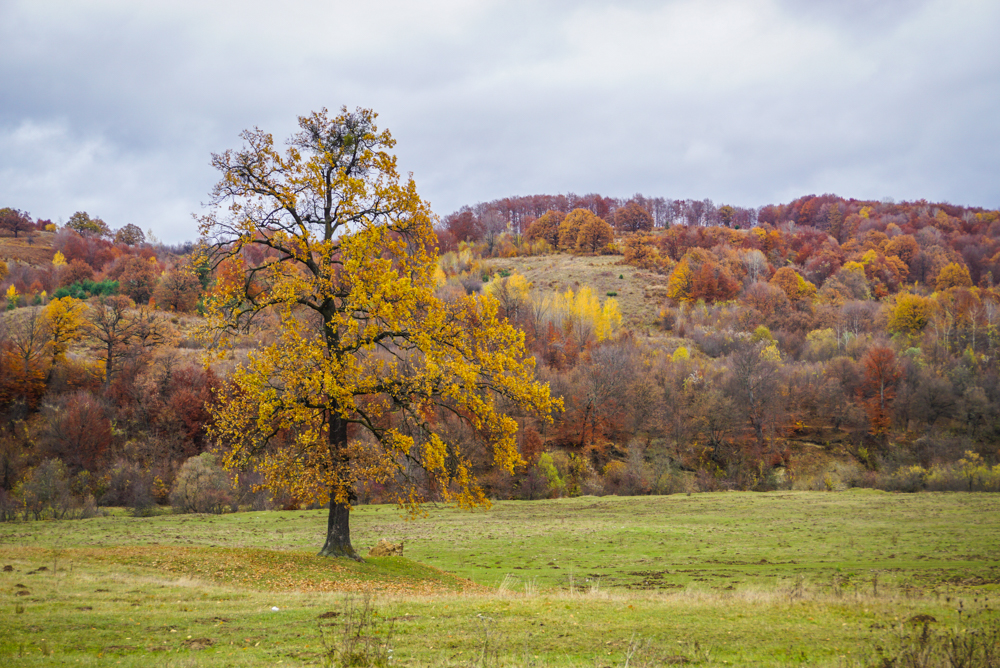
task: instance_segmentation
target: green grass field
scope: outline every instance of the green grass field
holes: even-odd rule
[[[392,666],[647,666],[684,663],[705,666],[877,666],[879,644],[889,652],[917,615],[933,617],[930,629],[945,633],[999,619],[994,609],[1000,575],[1000,496],[973,494],[894,494],[852,490],[844,493],[725,493],[632,498],[592,497],[535,502],[505,502],[481,512],[428,508],[428,517],[408,521],[392,506],[362,506],[351,515],[355,546],[364,552],[380,538],[405,542],[405,557],[372,558],[361,564],[316,557],[325,526],[325,511],[246,513],[219,516],[181,515],[135,518],[119,513],[91,520],[0,524],[0,564],[3,602],[0,609],[0,665],[246,666],[269,665],[324,665],[355,605],[372,595],[381,656],[391,647]]]

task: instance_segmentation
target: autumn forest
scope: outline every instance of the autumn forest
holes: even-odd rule
[[[569,195],[516,197],[471,205],[433,222],[433,235],[422,245],[433,264],[433,294],[454,321],[481,328],[495,308],[496,328],[512,326],[522,340],[532,381],[552,395],[497,391],[518,451],[502,460],[483,432],[508,430],[505,422],[484,426],[475,401],[453,411],[421,405],[403,421],[380,427],[375,401],[360,406],[372,432],[396,440],[383,456],[410,461],[428,424],[441,439],[440,467],[435,474],[352,459],[356,482],[342,500],[355,504],[398,500],[391,491],[404,475],[422,500],[446,499],[458,488],[493,499],[535,499],[592,494],[639,495],[724,490],[881,488],[891,490],[1000,491],[1000,288],[1000,212],[943,203],[861,201],[825,194],[757,208],[636,195],[630,199]],[[168,505],[179,511],[228,512],[243,509],[307,507],[317,502],[292,485],[268,484],[267,471],[226,471],[226,430],[212,422],[229,418],[217,403],[242,391],[239,371],[256,349],[278,338],[285,318],[270,307],[218,349],[206,321],[239,276],[274,265],[280,249],[274,238],[214,261],[204,251],[210,239],[168,247],[132,224],[119,229],[80,211],[61,226],[9,207],[0,211],[0,282],[5,310],[0,318],[0,519],[89,516],[104,506],[125,506],[142,515]],[[266,448],[304,438],[293,421],[274,426]],[[343,426],[345,439],[366,442],[354,423]],[[248,281],[241,300],[256,298]]]

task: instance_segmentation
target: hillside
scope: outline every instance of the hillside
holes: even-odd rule
[[[547,255],[509,258],[493,258],[484,262],[484,271],[499,275],[506,273],[523,275],[530,283],[533,290],[560,292],[589,287],[601,298],[613,298],[618,302],[623,318],[622,331],[633,331],[647,347],[672,351],[683,346],[698,350],[691,340],[664,329],[662,313],[670,308],[667,296],[668,276],[625,265],[621,256],[578,256],[556,253]],[[846,478],[861,476],[865,469],[845,447],[850,445],[850,431],[820,424],[811,426],[799,424],[795,428],[773,434],[774,449],[785,453],[787,469],[795,472],[797,487],[820,485],[825,478],[837,485],[843,485]],[[698,467],[697,458],[678,454],[678,463],[682,466]],[[783,465],[775,473],[783,477],[787,471]],[[619,454],[624,455],[627,449],[622,447]]]
[[[910,490],[941,484],[944,465],[986,472],[997,462],[996,435],[1000,391],[995,356],[1000,298],[992,279],[1000,273],[1000,216],[998,212],[925,202],[868,202],[823,195],[752,211],[689,201],[638,198],[627,202],[601,198],[510,198],[464,208],[444,220],[444,240],[457,240],[459,256],[472,250],[491,257],[463,272],[493,274],[485,289],[500,296],[506,310],[522,324],[548,377],[566,401],[566,411],[542,440],[586,461],[605,477],[603,489],[642,489],[672,466],[696,472],[697,487],[790,485],[816,489],[873,484]],[[550,295],[589,286],[604,304],[614,298],[622,315],[620,333],[605,339],[598,306],[567,305]],[[595,254],[574,216],[606,235],[608,245]],[[489,225],[507,218],[508,232],[496,235]],[[476,284],[455,274],[467,291]],[[608,486],[608,473],[617,470],[618,481]],[[540,212],[537,203],[564,208]],[[459,266],[448,254],[445,265]]]

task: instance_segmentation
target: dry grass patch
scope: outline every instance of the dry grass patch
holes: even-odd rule
[[[48,232],[35,232],[30,236],[22,233],[16,240],[13,236],[0,236],[0,259],[8,263],[14,261],[34,266],[43,266],[51,263],[54,255],[52,244],[54,233]]]
[[[489,259],[483,264],[488,272],[497,272],[504,270],[521,273],[539,292],[577,290],[588,285],[602,301],[607,298],[608,294],[613,292],[623,316],[624,325],[629,328],[655,330],[660,309],[664,302],[666,277],[639,270],[631,266],[619,264],[622,256],[577,256],[566,254],[555,254],[539,256]]]

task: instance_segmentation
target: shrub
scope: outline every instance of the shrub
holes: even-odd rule
[[[36,521],[46,517],[62,518],[71,506],[71,498],[65,465],[58,459],[47,459],[38,466],[29,470],[24,479],[15,488],[15,495],[21,500],[24,510],[24,519],[28,519],[29,513]]]
[[[548,489],[548,496],[555,497],[561,496],[565,490],[565,486],[557,468],[554,458],[550,453],[544,453],[539,457],[537,468],[546,481]]]
[[[853,476],[847,480],[849,486],[881,489],[887,491],[915,492],[923,490],[940,491],[1000,492],[1000,464],[989,468],[975,452],[967,451],[965,457],[955,464],[938,464],[925,468],[918,465],[902,466],[891,472],[869,471]]]
[[[526,469],[519,479],[514,498],[521,500],[538,500],[548,498],[550,494],[550,487],[549,482],[545,474],[541,472],[538,466],[531,466]]]
[[[918,465],[901,467],[892,474],[885,477],[882,481],[879,487],[887,491],[895,491],[912,493],[920,491],[925,488],[928,471]]]
[[[344,599],[342,612],[336,615],[342,619],[337,623],[320,623],[324,664],[333,668],[348,668],[358,666],[368,666],[378,668],[386,668],[392,665],[393,625],[392,620],[376,609],[373,594],[367,593],[360,597],[348,596]]]
[[[659,473],[651,489],[652,493],[660,495],[667,495],[685,492],[691,493],[692,489],[688,480],[681,471],[669,465],[666,469]]]
[[[197,456],[189,458],[180,469],[170,495],[170,502],[175,512],[222,513],[228,508],[236,511],[232,484],[228,476],[216,463],[214,455],[210,453],[203,453]]]
[[[87,299],[93,296],[108,296],[117,295],[119,287],[118,281],[108,280],[97,282],[90,280],[83,280],[79,282],[75,282],[70,285],[58,288],[53,295],[54,298],[60,299],[68,296],[77,299]]]
[[[155,475],[135,462],[120,459],[115,462],[110,471],[101,481],[99,499],[101,505],[112,506],[122,506],[128,508],[133,516],[148,516],[154,514],[156,503],[154,495]]]
[[[29,470],[22,481],[15,487],[14,495],[21,504],[23,519],[27,520],[30,516],[37,520],[48,518],[60,519],[93,517],[97,512],[93,497],[86,493],[87,481],[86,471],[71,481],[65,464],[60,459],[47,459],[38,466]],[[78,494],[73,493],[78,490]]]
[[[483,284],[483,280],[478,276],[471,273],[463,274],[459,277],[459,281],[467,294],[473,294],[481,291]]]

